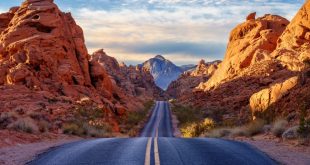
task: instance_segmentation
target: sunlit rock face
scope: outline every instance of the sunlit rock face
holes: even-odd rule
[[[83,30],[76,24],[70,13],[62,13],[52,0],[27,0],[19,7],[13,7],[8,13],[0,14],[0,111],[3,112],[16,110],[25,111],[29,114],[32,112],[36,112],[46,116],[48,120],[52,123],[56,120],[60,123],[71,115],[68,111],[73,108],[82,100],[90,100],[95,105],[107,113],[107,121],[111,123],[116,123],[113,118],[117,115],[122,115],[126,109],[126,104],[119,100],[121,92],[115,91],[110,78],[105,69],[96,60],[91,60],[84,42]]]
[[[278,39],[289,23],[285,18],[279,16],[273,15],[267,15],[253,20],[253,16],[245,22],[239,25],[234,29],[232,31],[229,38],[229,41],[225,57],[223,61],[219,66],[219,67],[210,80],[198,87],[203,90],[208,90],[214,88],[223,83],[232,79],[242,71],[252,65],[261,61],[270,59],[270,53],[276,49]]]
[[[269,15],[255,19],[255,14],[253,13],[248,16],[246,22],[239,25],[232,31],[224,60],[208,81],[199,85],[194,92],[179,97],[178,100],[183,103],[202,109],[206,115],[213,117],[222,123],[226,120],[233,121],[237,124],[243,123],[256,118],[270,118],[283,117],[292,122],[298,122],[300,113],[300,109],[310,110],[310,105],[308,100],[310,99],[310,71],[309,48],[310,40],[308,39],[309,27],[309,19],[308,14],[310,9],[308,0],[304,6],[300,9],[291,23],[279,16]]]
[[[279,39],[276,50],[272,54],[275,58],[279,60],[289,69],[293,71],[300,71],[305,69],[305,65],[304,61],[310,61],[310,15],[309,17],[310,11],[310,3],[308,0],[298,12],[292,21],[288,26]]]
[[[216,70],[221,61],[214,61],[206,63],[204,60],[201,60],[195,68],[191,70],[187,71],[180,75],[180,77],[176,80],[172,82],[169,86],[167,90],[167,93],[171,96],[175,98],[178,98],[182,96],[182,95],[189,94],[201,83],[203,83],[207,81],[213,74]]]

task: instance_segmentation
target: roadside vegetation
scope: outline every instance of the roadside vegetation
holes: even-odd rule
[[[141,110],[140,110],[129,112],[122,118],[119,121],[121,125],[120,124],[121,133],[129,136],[132,137],[138,136],[144,125],[147,121],[152,111],[152,107],[153,107],[155,103],[153,100],[149,100],[144,103],[144,108]]]
[[[112,135],[112,128],[109,123],[108,124],[105,120],[105,115],[103,110],[99,108],[84,106],[82,106],[75,108],[73,113],[73,117],[64,123],[62,125],[62,129],[64,134],[70,134],[79,136],[94,137],[111,137]]]
[[[183,137],[197,137],[207,132],[211,129],[215,127],[214,121],[212,119],[208,118],[204,118],[202,117],[203,115],[201,110],[190,107],[188,107],[176,104],[173,104],[172,109],[173,112],[177,117],[179,121],[179,125],[178,125]]]

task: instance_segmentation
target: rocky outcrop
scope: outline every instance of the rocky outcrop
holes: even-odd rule
[[[0,112],[18,113],[22,117],[28,117],[32,114],[36,114],[52,125],[51,130],[57,132],[63,122],[73,117],[72,110],[85,102],[104,111],[105,117],[104,121],[113,125],[113,130],[118,131],[117,121],[115,119],[119,116],[123,115],[128,108],[125,102],[121,102],[120,97],[125,95],[122,91],[116,90],[110,77],[107,72],[96,59],[90,58],[87,51],[84,41],[83,31],[75,22],[70,13],[63,13],[59,9],[53,2],[53,0],[26,0],[21,6],[12,8],[9,12],[0,15],[0,104]]]
[[[279,117],[287,118],[287,121],[298,122],[301,109],[309,111],[310,107],[309,101],[310,97],[309,93],[310,89],[309,63],[309,46],[310,42],[307,38],[309,26],[308,22],[309,2],[308,0],[289,25],[287,20],[279,16],[269,15],[256,19],[253,13],[249,15],[246,22],[238,26],[232,31],[224,60],[208,81],[199,85],[196,91],[177,98],[180,102],[200,108],[208,116],[214,117],[220,122],[233,121],[234,124],[241,124],[255,117],[266,117],[270,120]]]
[[[113,83],[115,90],[120,90],[128,96],[132,98],[132,99],[137,98],[143,99],[143,100],[156,98],[161,100],[164,95],[162,90],[158,87],[156,85],[152,76],[150,72],[138,66],[129,66],[129,67],[124,64],[119,64],[115,58],[108,56],[102,49],[93,53],[91,59],[98,62],[101,66],[103,68],[107,71]],[[128,101],[131,102],[133,101]]]
[[[232,31],[230,35],[229,42],[224,60],[219,66],[219,67],[212,77],[205,83],[200,85],[198,89],[205,90],[209,90],[217,87],[221,84],[233,79],[243,70],[247,68],[255,63],[269,59],[270,53],[276,49],[277,45],[277,41],[280,36],[285,29],[289,22],[284,18],[274,15],[266,15],[260,18],[254,19],[249,19],[245,22],[239,25]]]
[[[250,99],[250,107],[254,118],[256,117],[255,114],[255,113],[259,112],[263,112],[269,108],[269,106],[277,102],[293,88],[298,85],[298,76],[295,76],[283,82],[274,84],[268,88],[262,90],[252,95]]]
[[[171,96],[175,98],[178,98],[186,94],[190,95],[193,90],[201,83],[206,82],[208,79],[216,70],[221,61],[215,61],[206,63],[204,60],[201,60],[193,71],[189,71],[185,72],[176,80],[172,82],[169,86],[167,90],[167,93]]]
[[[279,39],[276,50],[273,53],[273,57],[279,60],[289,69],[293,71],[301,71],[305,69],[304,61],[309,61],[310,59],[310,18],[309,13],[310,15],[310,1],[306,1],[306,2],[298,12],[292,21],[288,26]]]

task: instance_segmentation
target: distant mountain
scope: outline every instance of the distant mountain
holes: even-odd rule
[[[153,75],[156,85],[165,90],[166,90],[171,82],[175,80],[186,70],[183,69],[190,68],[192,67],[182,67],[184,68],[175,65],[175,64],[170,61],[166,59],[163,56],[159,55],[158,55],[153,58],[150,59],[142,64],[142,67],[147,70],[149,70],[152,75]]]

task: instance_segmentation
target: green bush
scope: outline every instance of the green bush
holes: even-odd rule
[[[186,125],[190,125],[192,123],[197,123],[203,120],[202,116],[202,111],[199,110],[191,107],[188,107],[180,105],[174,105],[172,108],[173,113],[177,116],[179,123],[179,125],[181,128]]]
[[[309,138],[310,136],[310,119],[307,119],[307,115],[308,115],[307,109],[308,107],[306,103],[304,103],[300,109],[301,110],[300,117],[299,127],[298,132],[302,139],[303,138]]]

